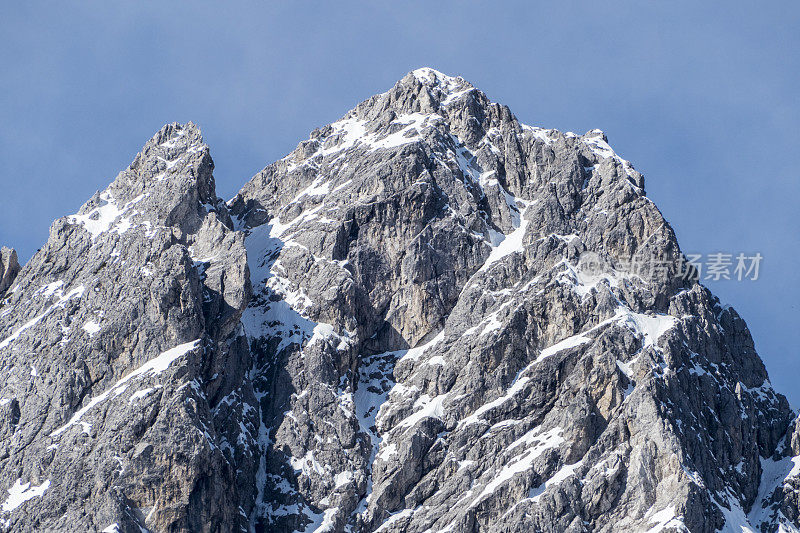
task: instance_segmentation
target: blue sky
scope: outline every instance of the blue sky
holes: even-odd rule
[[[192,120],[201,126],[215,161],[219,194],[229,199],[254,172],[288,152],[315,127],[334,121],[361,100],[384,90],[410,70],[424,65],[467,78],[496,101],[507,104],[523,123],[582,133],[595,127],[605,130],[614,149],[645,174],[647,191],[676,230],[684,252],[760,252],[764,257],[759,281],[707,283],[746,318],[775,386],[800,407],[800,323],[798,319],[800,243],[800,97],[800,5],[795,2],[425,2],[226,2],[224,11],[217,2],[83,2],[70,5],[19,3],[4,10],[0,23],[0,199],[0,243],[17,248],[26,261],[46,239],[52,219],[71,213],[124,169],[145,141],[166,122]]]

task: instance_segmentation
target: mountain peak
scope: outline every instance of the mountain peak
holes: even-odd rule
[[[410,72],[410,74],[418,81],[424,85],[429,86],[452,87],[466,83],[466,80],[459,76],[450,76],[430,67],[421,67]]]
[[[472,91],[481,92],[461,76],[451,76],[429,67],[423,67],[413,70],[401,79],[398,85],[415,89],[421,86],[433,97],[432,107],[431,111],[435,111],[439,107],[445,107]]]
[[[175,122],[167,123],[157,132],[153,136],[150,141],[157,144],[161,144],[187,135],[192,138],[198,138],[202,139],[202,133],[200,127],[192,121],[184,123]]]
[[[799,430],[785,399],[773,391],[744,322],[679,269],[680,251],[673,231],[642,188],[642,176],[612,150],[600,129],[581,135],[528,126],[463,79],[425,67],[409,73],[386,92],[373,96],[252,178],[228,205],[215,196],[210,154],[195,124],[166,124],[149,140],[130,166],[76,214],[54,223],[49,240],[17,276],[0,301],[0,490],[2,530],[157,531],[454,531],[710,531],[749,523],[756,531],[797,530]],[[0,274],[15,264],[8,250],[0,250]]]
[[[128,168],[121,172],[105,190],[97,192],[77,213],[66,218],[70,224],[82,227],[93,241],[102,234],[109,232],[124,232],[132,227],[144,225],[154,227],[177,224],[185,233],[194,231],[209,208],[217,210],[220,202],[216,195],[213,173],[214,164],[198,126],[191,122],[184,124],[174,122],[165,125],[148,140]]]

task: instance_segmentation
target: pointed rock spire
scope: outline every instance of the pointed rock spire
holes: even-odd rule
[[[20,270],[20,266],[18,262],[17,254],[15,250],[7,247],[2,247],[0,250],[0,295],[10,288]]]

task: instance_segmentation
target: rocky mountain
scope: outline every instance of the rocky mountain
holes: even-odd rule
[[[800,531],[800,427],[785,398],[773,390],[743,319],[686,273],[675,234],[645,192],[643,176],[614,152],[599,129],[580,135],[524,125],[508,110],[462,79],[420,68],[331,124],[316,130],[291,153],[254,176],[228,203],[216,196],[212,159],[195,124],[164,126],[105,190],[96,194],[76,214],[54,221],[48,241],[19,272],[14,253],[4,249],[0,265],[0,473],[1,527],[9,531],[349,531],[353,532],[592,531]]]

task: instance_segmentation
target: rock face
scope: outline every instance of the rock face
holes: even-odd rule
[[[670,226],[644,192],[643,176],[611,149],[601,130],[579,135],[527,126],[466,81],[421,68],[332,124],[316,130],[288,156],[264,168],[227,204],[216,196],[210,155],[195,125],[166,125],[104,192],[96,194],[76,215],[55,221],[48,242],[26,265],[0,308],[0,368],[6,377],[0,392],[0,488],[6,491],[0,517],[6,530],[133,531],[743,531],[800,530],[800,429],[784,397],[773,391],[746,326],[736,312],[681,272],[682,255]]]
[[[20,270],[20,266],[18,262],[16,251],[3,246],[0,250],[0,295],[2,295],[13,283]]]
[[[138,530],[137,523],[155,531],[200,530],[212,523],[227,529],[247,524],[238,509],[237,475],[215,441],[217,416],[224,416],[218,400],[240,386],[250,365],[248,348],[238,322],[251,294],[243,236],[233,231],[225,204],[214,195],[213,164],[195,126],[166,125],[105,191],[96,194],[76,215],[56,220],[47,243],[27,264],[2,311],[0,355],[4,378],[0,411],[0,477],[9,494],[3,506],[3,520],[14,531],[52,530],[99,531],[116,522],[120,531]]]

